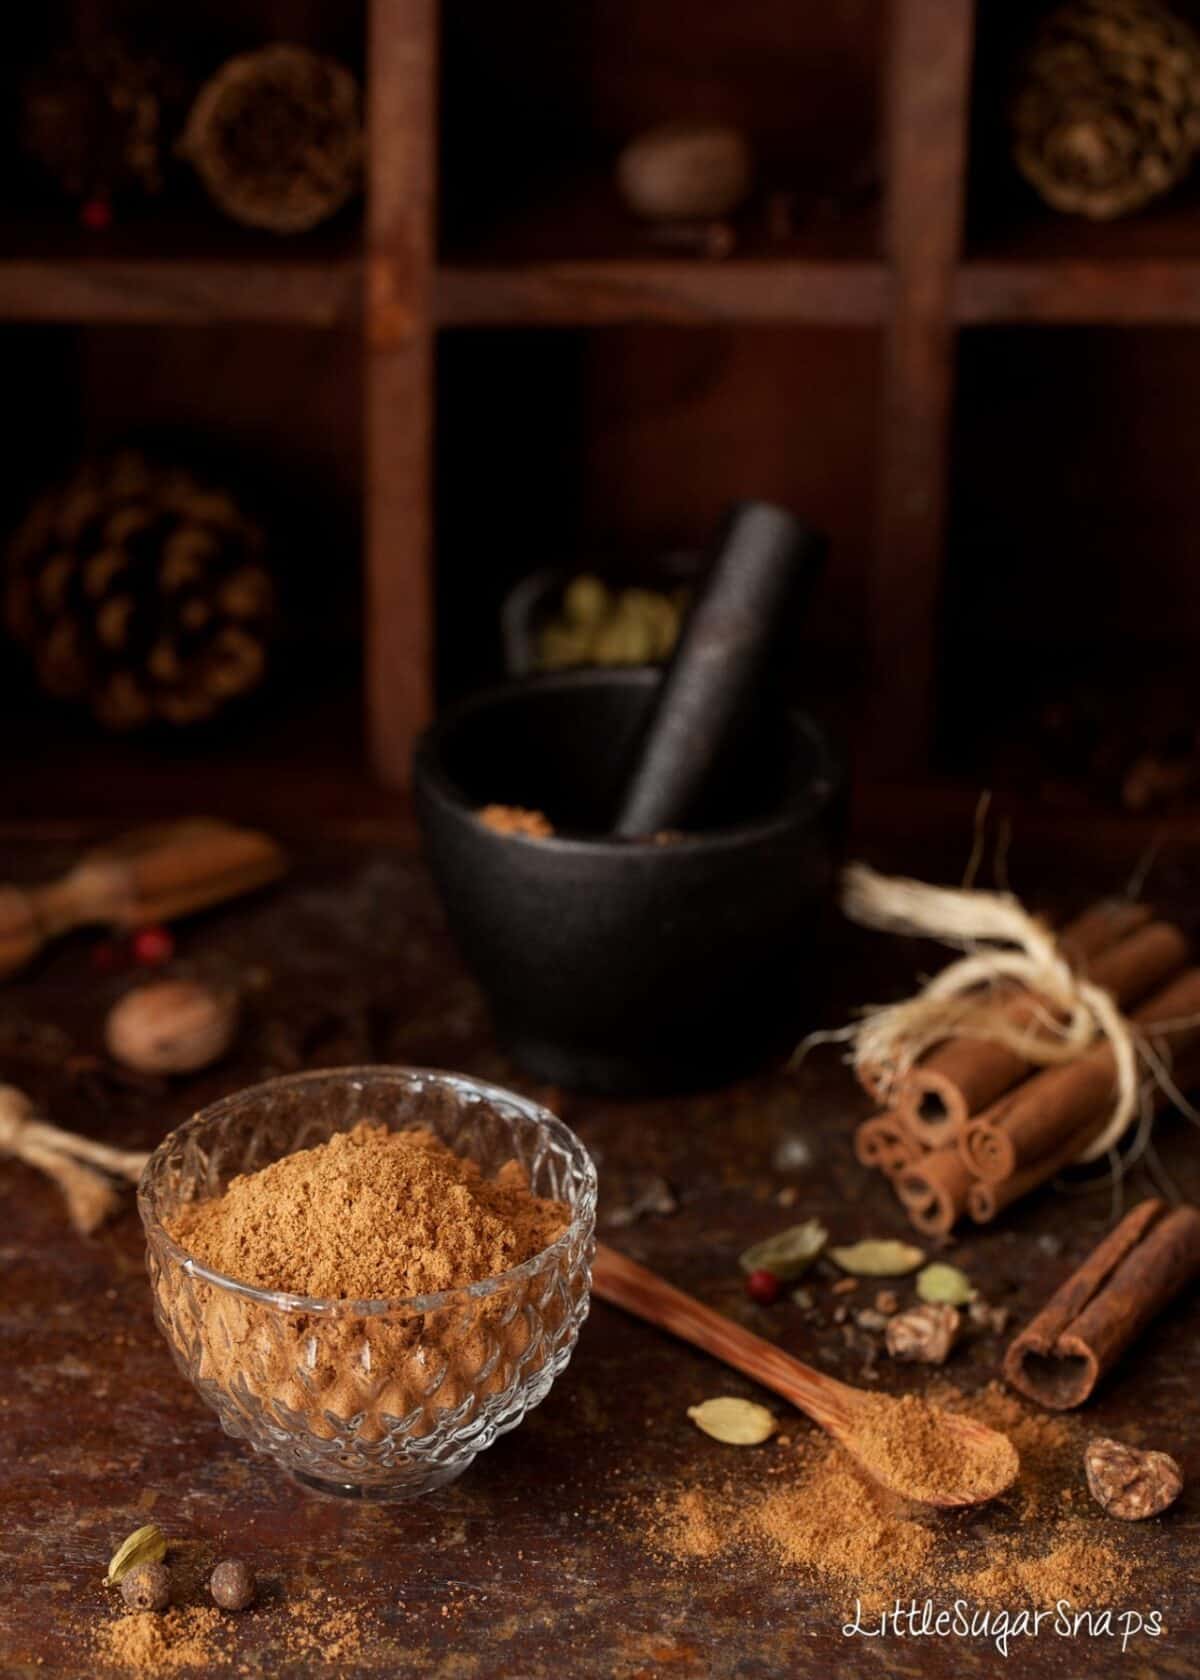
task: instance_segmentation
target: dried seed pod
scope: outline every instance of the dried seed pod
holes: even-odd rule
[[[778,1425],[774,1415],[763,1405],[738,1397],[722,1396],[707,1400],[688,1409],[687,1415],[701,1431],[724,1444],[741,1445],[759,1445],[776,1432]]]
[[[928,1303],[944,1303],[956,1306],[966,1305],[972,1300],[976,1293],[968,1277],[958,1268],[943,1262],[933,1262],[923,1268],[918,1274],[916,1281],[916,1292],[921,1300]]]
[[[216,1565],[210,1577],[210,1593],[215,1603],[221,1608],[238,1612],[248,1607],[254,1599],[256,1587],[254,1576],[248,1565],[241,1558],[224,1559]]]
[[[169,1074],[195,1071],[217,1060],[229,1048],[237,1025],[237,995],[184,979],[167,979],[130,991],[112,1007],[106,1025],[106,1044],[113,1058],[145,1074]]]
[[[363,153],[361,98],[356,78],[337,61],[291,43],[274,43],[228,60],[201,89],[191,110],[180,149],[196,169],[212,200],[235,221],[285,235],[309,230],[338,211],[360,187]]]
[[[1200,143],[1200,39],[1184,18],[1156,0],[1069,0],[1042,20],[1025,61],[1012,109],[1014,159],[1019,170],[1047,203],[1059,210],[1105,220],[1134,211],[1172,189],[1188,174]]]
[[[824,1249],[828,1236],[826,1228],[816,1219],[810,1219],[760,1241],[743,1252],[738,1260],[743,1273],[749,1274],[761,1269],[769,1270],[782,1281],[791,1282],[799,1278]]]
[[[887,1322],[886,1339],[887,1351],[892,1358],[930,1364],[943,1364],[957,1340],[961,1327],[961,1315],[955,1307],[939,1303],[925,1303],[892,1316]]]
[[[254,691],[264,677],[274,624],[274,586],[264,563],[266,533],[229,496],[188,471],[127,451],[86,460],[65,485],[38,498],[10,543],[1,591],[9,632],[28,654],[41,685],[58,699],[84,701],[106,727],[125,730],[157,723],[200,723]]]
[[[1171,1456],[1159,1451],[1142,1451],[1109,1438],[1096,1438],[1085,1448],[1084,1463],[1089,1490],[1098,1503],[1111,1515],[1126,1520],[1140,1520],[1160,1513],[1174,1501],[1182,1490],[1183,1480],[1179,1465]]]
[[[110,1559],[106,1576],[106,1586],[118,1585],[130,1570],[142,1564],[162,1561],[167,1552],[167,1541],[163,1532],[157,1524],[150,1522],[128,1535]]]
[[[64,47],[26,77],[20,90],[18,124],[23,148],[40,171],[66,196],[105,206],[113,199],[152,197],[162,191],[171,135],[177,122],[184,82],[177,68],[131,49],[116,35],[89,33],[87,39]]]
[[[129,1570],[120,1580],[120,1591],[124,1602],[130,1610],[159,1612],[166,1609],[170,1601],[170,1572],[163,1562],[151,1562],[139,1565]]]
[[[831,1248],[828,1253],[835,1263],[845,1272],[858,1276],[896,1277],[906,1275],[922,1265],[925,1259],[924,1251],[913,1245],[893,1239],[863,1240],[851,1245]]]

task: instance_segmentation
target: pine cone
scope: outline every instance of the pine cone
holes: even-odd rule
[[[62,49],[52,60],[29,76],[22,89],[20,122],[23,148],[64,194],[73,197],[114,197],[126,193],[157,194],[163,186],[163,158],[169,106],[180,99],[179,76],[155,59],[131,51],[115,38]]]
[[[285,234],[309,230],[338,211],[360,184],[363,150],[359,89],[351,73],[335,61],[298,46],[277,44],[230,59],[201,89],[190,112],[180,150],[194,164],[212,200],[235,221]]]
[[[1033,41],[1013,104],[1014,156],[1018,169],[1052,207],[1102,221],[1134,211],[1176,186],[1187,175],[1200,142],[1200,39],[1188,25],[1155,0],[1073,0],[1046,18]]]
[[[230,494],[202,483],[185,469],[155,466],[133,452],[85,463],[64,489],[45,495],[34,505],[10,546],[5,604],[8,630],[31,653],[41,687],[58,698],[86,700],[104,726],[124,730],[159,721],[183,725],[205,720],[258,685],[264,673],[275,591],[262,562],[263,532],[238,509]]]

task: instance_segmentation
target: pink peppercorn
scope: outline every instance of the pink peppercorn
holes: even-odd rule
[[[132,937],[131,948],[134,960],[138,965],[146,967],[158,967],[169,961],[174,954],[175,944],[172,934],[164,926],[152,925],[138,930]]]
[[[756,1269],[747,1276],[745,1282],[745,1290],[750,1299],[763,1306],[772,1305],[779,1297],[782,1290],[781,1280],[771,1271],[764,1269]]]

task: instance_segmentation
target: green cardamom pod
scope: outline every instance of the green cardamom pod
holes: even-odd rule
[[[166,1537],[157,1524],[151,1523],[140,1528],[129,1535],[113,1555],[108,1566],[106,1585],[115,1587],[129,1571],[144,1564],[160,1562],[165,1557],[167,1549]]]

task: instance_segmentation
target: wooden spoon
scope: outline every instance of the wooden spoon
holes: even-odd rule
[[[919,1488],[908,1483],[903,1465],[879,1463],[878,1454],[866,1454],[864,1436],[868,1428],[875,1429],[881,1397],[840,1382],[788,1355],[621,1254],[600,1243],[593,1266],[593,1294],[703,1349],[788,1400],[836,1439],[874,1479],[905,1499],[938,1506],[953,1507],[982,1503],[1004,1492],[1015,1480],[1019,1467],[1018,1453],[1006,1436],[970,1419],[938,1409],[938,1421],[964,1461],[986,1464],[995,1472],[988,1478],[971,1478],[970,1492],[955,1487],[935,1494],[926,1482]]]

